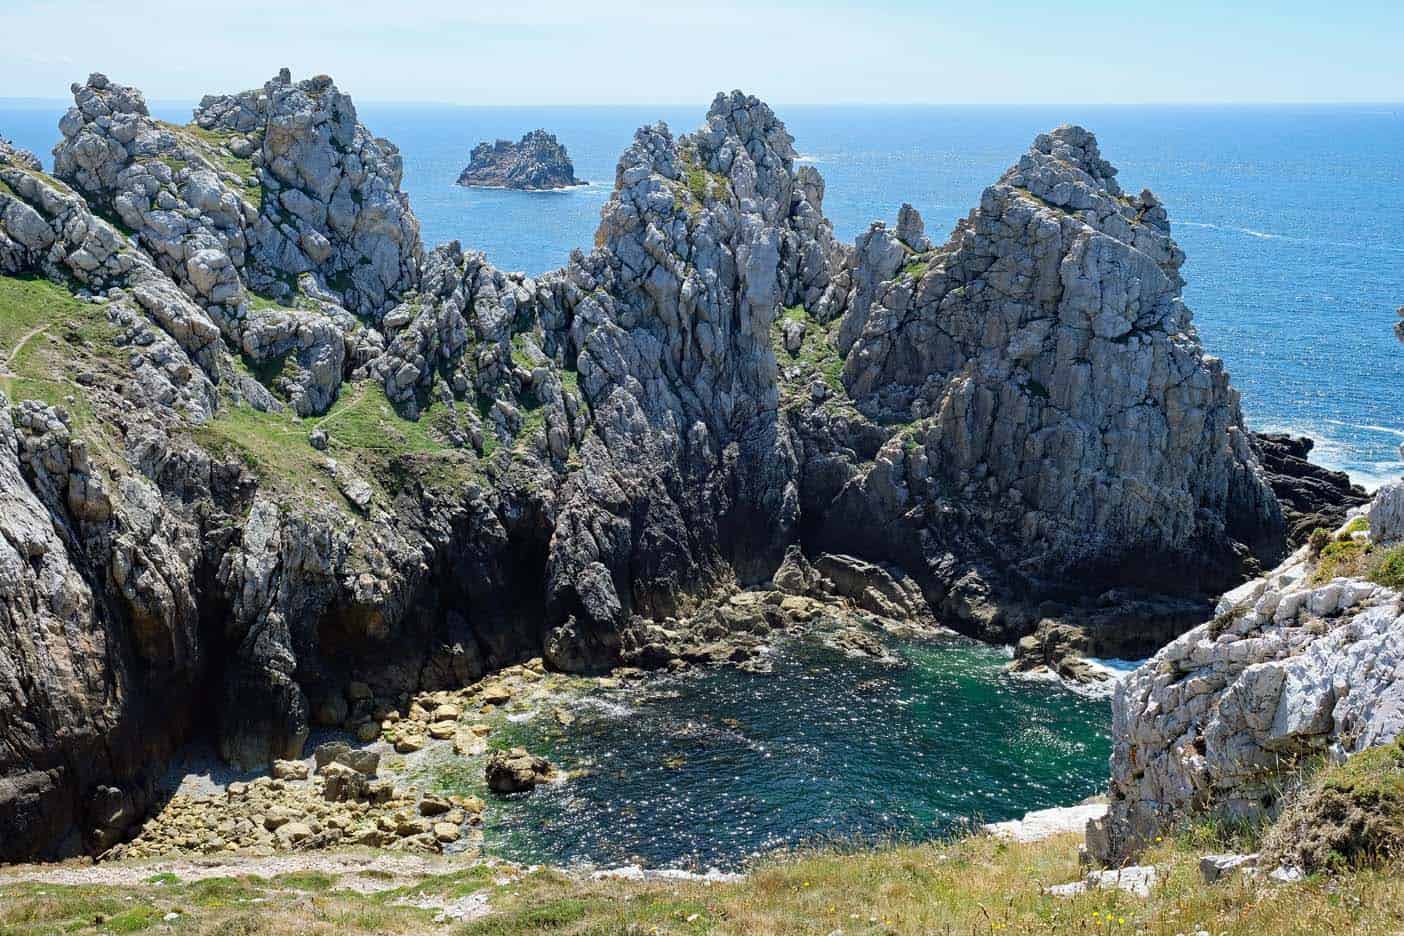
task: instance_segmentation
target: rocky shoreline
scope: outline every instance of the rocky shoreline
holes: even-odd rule
[[[718,95],[695,134],[644,126],[621,158],[593,250],[538,278],[501,271],[455,242],[426,251],[401,180],[400,152],[359,123],[353,102],[325,75],[295,82],[287,69],[258,89],[204,97],[186,127],[153,120],[139,91],[97,74],[75,86],[50,176],[27,154],[0,146],[0,284],[30,324],[11,338],[0,420],[0,708],[15,715],[0,756],[0,860],[103,852],[157,806],[164,763],[192,739],[210,738],[225,761],[252,769],[301,758],[314,728],[377,726],[419,693],[454,693],[529,659],[571,674],[758,658],[766,635],[828,616],[846,620],[832,638],[856,654],[882,652],[868,637],[886,626],[952,629],[1002,644],[1033,638],[1022,657],[1057,668],[1074,653],[1159,645],[1218,594],[1281,560],[1287,537],[1282,510],[1222,364],[1204,353],[1181,297],[1183,257],[1156,196],[1124,193],[1091,132],[1066,125],[1038,137],[939,246],[910,206],[846,246],[823,215],[824,183],[769,106],[741,92]]]

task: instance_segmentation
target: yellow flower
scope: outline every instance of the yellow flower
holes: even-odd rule
[[[1124,925],[1125,923],[1125,918],[1123,917],[1119,917],[1118,920],[1118,924],[1120,925]]]

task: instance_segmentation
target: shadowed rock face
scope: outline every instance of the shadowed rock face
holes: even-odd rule
[[[1063,126],[1036,139],[1030,150],[990,189],[942,248],[923,251],[882,230],[871,231],[839,335],[849,348],[842,377],[859,410],[880,422],[912,424],[911,445],[891,454],[890,479],[901,503],[950,499],[978,512],[985,532],[1029,575],[1111,576],[1159,590],[1176,590],[1176,579],[1210,590],[1235,582],[1241,561],[1235,541],[1270,561],[1280,554],[1282,519],[1243,429],[1239,401],[1219,361],[1204,355],[1180,295],[1182,253],[1170,236],[1166,212],[1151,193],[1125,196],[1090,132]],[[1136,571],[1124,559],[1134,554],[1160,557]]]
[[[1289,542],[1296,547],[1305,543],[1315,528],[1333,530],[1342,525],[1350,508],[1362,506],[1370,501],[1370,497],[1361,486],[1352,484],[1348,474],[1323,468],[1307,461],[1314,444],[1312,439],[1277,433],[1253,433],[1253,440],[1266,476],[1281,506],[1287,527]]]
[[[1041,137],[939,249],[912,208],[845,247],[822,214],[824,184],[767,105],[739,92],[718,96],[696,134],[645,126],[621,159],[593,251],[538,279],[502,271],[454,242],[425,253],[399,182],[398,152],[357,123],[352,103],[325,77],[294,83],[286,72],[257,90],[202,100],[193,129],[152,122],[138,93],[95,75],[77,88],[55,159],[63,185],[8,148],[0,152],[0,274],[39,274],[103,296],[95,312],[117,330],[112,349],[73,345],[75,357],[108,350],[107,370],[72,388],[90,419],[35,402],[0,402],[10,468],[0,515],[2,644],[0,837],[9,856],[105,848],[142,809],[160,758],[195,732],[212,733],[226,759],[252,766],[297,753],[314,723],[358,725],[410,690],[457,684],[533,654],[575,671],[644,658],[701,597],[798,567],[802,551],[844,553],[844,588],[865,596],[900,578],[902,606],[991,638],[1026,634],[1050,608],[1130,584],[1197,600],[1281,549],[1282,522],[1221,367],[1202,353],[1179,295],[1181,257],[1154,196],[1124,197],[1087,131],[1067,127]],[[323,420],[296,429],[282,409]]]
[[[482,142],[472,150],[469,166],[463,170],[458,180],[458,185],[529,190],[549,190],[587,184],[575,178],[573,165],[566,151],[553,134],[537,129],[526,134],[516,143],[500,139],[493,143]]]

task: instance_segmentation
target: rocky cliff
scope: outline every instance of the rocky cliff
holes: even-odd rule
[[[493,143],[483,142],[474,147],[470,155],[470,163],[459,176],[458,185],[529,190],[549,190],[587,184],[574,176],[574,167],[565,148],[554,136],[543,129],[527,132],[517,143],[501,139]]]
[[[1117,625],[1135,637],[1141,600],[1200,603],[1282,551],[1283,522],[1221,366],[1203,355],[1179,295],[1181,257],[1156,199],[1122,194],[1089,132],[1066,127],[1040,137],[941,248],[932,246],[914,209],[843,246],[823,214],[824,183],[767,105],[740,92],[718,96],[695,134],[645,126],[621,158],[593,251],[538,279],[501,271],[455,242],[426,252],[403,192],[397,150],[359,125],[351,101],[326,77],[294,82],[285,71],[260,89],[204,99],[186,127],[153,121],[139,93],[96,75],[75,88],[50,177],[27,155],[0,149],[0,301],[8,302],[3,398],[0,612],[0,858],[105,848],[143,811],[163,757],[191,736],[210,734],[228,760],[254,766],[300,750],[312,724],[362,726],[415,690],[455,685],[533,654],[564,670],[668,662],[700,599],[741,586],[805,576],[804,552],[849,554],[826,564],[854,595],[900,594],[904,609],[1005,639],[1092,603],[1131,609]],[[698,627],[712,640],[743,621],[708,615]]]
[[[1370,506],[1330,536],[1303,547],[1276,569],[1223,595],[1212,619],[1173,641],[1117,688],[1113,701],[1112,807],[1105,823],[1091,826],[1087,842],[1098,858],[1116,862],[1187,816],[1208,812],[1239,820],[1274,814],[1292,792],[1300,774],[1322,758],[1336,762],[1404,734],[1404,483],[1383,487]]]

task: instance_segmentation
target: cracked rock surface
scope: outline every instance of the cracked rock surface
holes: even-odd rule
[[[1013,640],[1080,603],[1138,607],[1160,595],[1197,602],[1281,552],[1284,526],[1222,367],[1203,353],[1179,294],[1181,256],[1154,195],[1124,196],[1087,130],[1066,127],[1040,137],[941,247],[934,247],[915,208],[843,245],[823,213],[824,183],[768,105],[740,92],[718,95],[696,133],[644,126],[620,159],[593,250],[538,278],[503,271],[456,242],[425,250],[401,183],[399,151],[359,123],[351,100],[324,76],[294,82],[286,70],[259,89],[204,98],[187,127],[153,121],[139,92],[96,74],[75,89],[49,176],[30,155],[0,145],[0,286],[39,295],[25,353],[7,347],[0,441],[0,858],[103,850],[145,813],[164,758],[192,737],[211,736],[224,759],[249,768],[298,757],[313,725],[361,726],[383,701],[459,686],[536,655],[555,669],[598,672],[624,662],[687,664],[689,627],[711,643],[698,659],[725,659],[727,631],[749,632],[765,614],[745,589],[774,586],[795,605],[822,580],[865,615],[943,623],[986,638]],[[1129,638],[1153,639],[1131,615],[1117,624]]]

